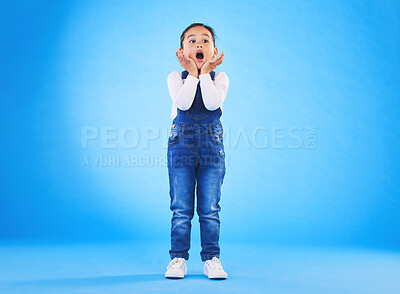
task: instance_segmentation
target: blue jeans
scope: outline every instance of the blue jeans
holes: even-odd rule
[[[170,188],[170,208],[173,213],[171,224],[171,250],[169,251],[171,259],[175,257],[182,257],[188,260],[190,245],[191,221],[194,215],[195,197],[195,191],[197,196],[197,212],[199,217],[201,236],[201,250],[200,255],[203,262],[215,256],[219,257],[220,253],[219,241],[220,229],[219,213],[220,209],[219,203],[221,196],[221,188],[225,174],[225,155],[223,141],[223,129],[220,120],[214,123],[202,124],[181,123],[174,120],[168,142],[167,158]]]

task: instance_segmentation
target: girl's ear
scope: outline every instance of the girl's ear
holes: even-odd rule
[[[213,58],[216,58],[218,55],[218,49],[219,48],[215,47],[214,48]]]

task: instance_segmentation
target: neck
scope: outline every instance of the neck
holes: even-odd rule
[[[200,75],[201,71],[201,69],[198,69],[198,75]],[[210,73],[211,73],[211,72],[210,71]]]

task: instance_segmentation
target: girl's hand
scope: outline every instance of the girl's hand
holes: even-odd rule
[[[189,75],[195,76],[197,79],[198,74],[198,70],[194,60],[190,58],[185,56],[183,52],[183,50],[184,49],[178,48],[176,54],[179,60],[179,64],[187,71],[188,71]]]
[[[224,52],[222,52],[219,56],[214,59],[210,60],[209,60],[202,66],[200,74],[204,74],[209,73],[215,69],[218,65],[222,63],[224,56]]]

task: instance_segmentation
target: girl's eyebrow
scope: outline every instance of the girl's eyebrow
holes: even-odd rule
[[[189,35],[187,38],[187,39],[192,36],[195,36],[195,34],[191,34],[193,35]],[[205,33],[201,34],[204,35],[208,37],[209,37],[209,35]]]

